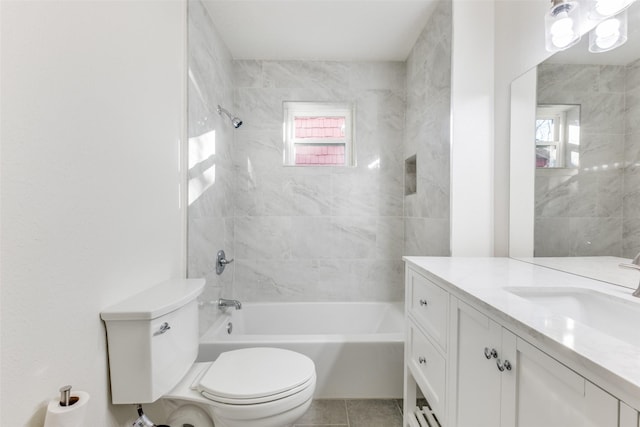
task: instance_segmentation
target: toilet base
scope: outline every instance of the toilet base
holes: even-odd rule
[[[220,416],[216,412],[216,408],[213,408],[215,424],[215,427],[291,427],[299,419],[303,416],[308,409],[312,401],[310,397],[307,401],[296,407],[280,414],[274,415],[264,418],[248,420],[244,419],[226,419]]]
[[[166,422],[170,427],[184,427],[188,426],[193,427],[215,427],[208,411],[196,405],[190,404],[185,404],[181,406],[178,406],[177,409],[173,410]],[[176,404],[180,404],[177,401]]]

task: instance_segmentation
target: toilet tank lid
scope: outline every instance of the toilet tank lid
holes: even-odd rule
[[[109,307],[101,312],[101,318],[105,321],[140,320],[150,320],[171,312],[187,304],[199,296],[204,288],[205,280],[201,278],[196,279],[174,279],[162,282],[128,298],[121,302]]]

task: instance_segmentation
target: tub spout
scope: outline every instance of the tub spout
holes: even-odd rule
[[[240,302],[241,301],[228,299],[220,298],[217,303],[218,307],[218,308],[223,309],[223,308],[232,307],[238,310],[242,308],[242,303]]]

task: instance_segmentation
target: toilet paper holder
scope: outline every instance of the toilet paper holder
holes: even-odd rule
[[[76,396],[71,396],[71,392],[72,386],[70,385],[65,385],[59,389],[60,393],[60,405],[66,407],[66,406],[70,406],[76,403],[80,399]]]
[[[90,397],[87,392],[74,390],[73,395],[71,395],[72,391],[71,385],[65,385],[59,389],[60,395],[56,398],[50,400],[47,406],[44,423],[44,427],[83,427],[87,425],[85,421],[86,420],[87,408]]]

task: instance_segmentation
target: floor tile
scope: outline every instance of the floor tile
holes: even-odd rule
[[[402,427],[402,416],[397,403],[395,400],[347,400],[346,403],[349,426],[352,427]]]
[[[341,400],[320,399],[312,401],[312,404],[303,417],[296,421],[296,426],[306,426],[310,425],[314,426],[337,425],[347,426],[348,422],[345,401]]]

